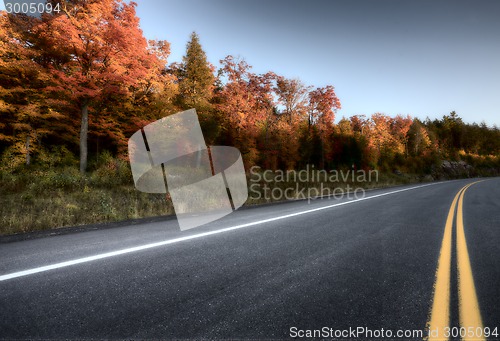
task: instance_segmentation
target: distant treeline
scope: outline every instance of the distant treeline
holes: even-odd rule
[[[196,34],[191,34],[182,63],[167,63],[171,45],[165,41],[147,41],[139,27],[139,21],[135,11],[136,3],[116,0],[78,0],[65,3],[62,16],[38,18],[0,14],[0,140],[1,168],[11,170],[62,163],[79,165],[82,173],[88,171],[88,161],[96,160],[105,149],[116,157],[127,158],[127,140],[135,131],[160,118],[190,108],[197,109],[208,145],[233,145],[241,150],[247,168],[257,164],[266,169],[299,169],[311,164],[327,169],[351,168],[431,174],[445,160],[463,160],[478,167],[499,172],[500,130],[485,124],[466,124],[454,111],[441,119],[420,121],[409,116],[388,116],[380,113],[343,118],[335,125],[335,116],[341,104],[333,86],[316,87],[306,85],[297,79],[290,79],[273,73],[255,74],[244,60],[228,56],[216,66],[208,61]],[[48,155],[60,155],[57,162]]]

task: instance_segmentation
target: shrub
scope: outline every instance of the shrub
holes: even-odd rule
[[[36,163],[41,166],[45,169],[49,168],[62,167],[75,167],[78,165],[78,161],[73,153],[64,146],[55,146],[50,149],[51,150],[41,149],[36,158]]]
[[[121,159],[113,157],[110,152],[106,151],[99,156],[98,161],[94,164],[95,170],[90,174],[90,185],[109,187],[123,185],[133,185],[131,171],[129,163]]]

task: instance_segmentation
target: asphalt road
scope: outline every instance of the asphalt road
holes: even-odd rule
[[[363,327],[373,330],[423,330],[430,321],[433,304],[437,299],[444,300],[450,326],[461,327],[462,301],[470,298],[467,291],[458,289],[458,277],[465,282],[458,260],[465,253],[456,247],[459,209],[453,207],[454,217],[449,259],[438,264],[446,247],[445,226],[455,197],[464,186],[478,180],[459,180],[428,185],[421,187],[410,186],[366,192],[366,199],[352,202],[348,199],[292,202],[240,210],[207,226],[181,232],[175,220],[96,230],[0,244],[0,339],[225,339],[229,338],[282,339],[296,335],[290,330],[312,330],[327,327],[336,330]],[[500,328],[500,178],[475,183],[466,190],[463,199],[463,227],[477,300],[477,310],[484,327]],[[449,286],[447,301],[434,285],[440,275]],[[449,273],[438,271],[438,266],[445,269],[448,263]],[[51,269],[41,267],[59,263]]]

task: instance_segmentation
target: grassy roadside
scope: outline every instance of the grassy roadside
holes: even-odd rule
[[[0,235],[5,235],[96,223],[103,223],[173,214],[174,210],[171,202],[167,201],[164,194],[148,194],[137,191],[133,185],[131,172],[127,162],[110,158],[105,159],[91,172],[85,176],[80,175],[75,166],[60,166],[41,169],[24,169],[20,171],[0,171]],[[264,196],[264,185],[268,186],[268,191],[282,192],[288,188],[321,188],[321,181],[298,182],[294,181],[281,181],[276,178],[276,173],[268,172],[266,180],[257,181],[260,176],[249,175],[249,186],[254,185],[249,193],[249,198],[246,205],[253,205],[286,199],[282,197]],[[373,181],[359,182],[349,180],[324,184],[324,188],[336,188],[343,191],[349,188],[378,188],[420,182],[417,176],[386,174],[379,174],[378,179],[372,179]]]
[[[78,164],[70,154],[62,152],[59,157],[50,157],[44,163],[30,166],[5,167],[6,161],[1,164],[5,166],[0,169],[0,235],[6,235],[71,226],[111,222],[170,214],[174,212],[171,203],[166,202],[164,194],[150,194],[139,192],[134,188],[130,168],[128,162],[114,158],[108,153],[103,153],[98,161],[91,165],[91,171],[83,177],[78,170]]]

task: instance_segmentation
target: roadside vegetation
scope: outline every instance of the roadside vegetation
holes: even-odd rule
[[[12,169],[3,168],[0,172],[0,235],[26,232],[68,226],[109,222],[170,214],[174,212],[171,203],[166,201],[165,195],[143,193],[136,190],[133,184],[130,168],[127,162],[114,158],[107,152],[100,155],[99,159],[92,162],[90,166],[91,171],[82,176],[78,169],[78,163],[74,155],[63,148],[46,155],[43,164],[39,163]]]
[[[4,155],[0,172],[0,235],[6,235],[71,226],[114,222],[133,219],[162,216],[174,214],[172,202],[163,194],[154,194],[142,193],[135,189],[129,164],[126,160],[114,157],[108,152],[100,153],[99,158],[89,162],[89,171],[85,174],[79,173],[77,157],[63,147],[40,155],[37,161],[27,166],[20,160],[16,160],[10,155]],[[483,176],[498,175],[499,160],[474,159],[478,164],[473,169],[468,162],[464,168],[463,163],[455,162],[457,169],[442,167],[432,175],[426,174],[391,172],[377,172],[377,176],[367,181],[354,181],[350,178],[336,182],[313,179],[305,182],[276,179],[276,172],[268,171],[264,182],[263,170],[248,174],[249,196],[246,206],[290,199],[279,195],[289,188],[305,189],[304,194],[311,193],[315,195],[332,193],[346,193],[355,189],[369,189],[432,181],[436,179],[447,179],[474,176]],[[305,199],[297,194],[296,199]],[[273,191],[278,195],[269,195]],[[495,173],[488,173],[496,169]],[[341,171],[347,172],[347,168]]]
[[[106,152],[100,161],[90,165],[92,170],[83,176],[79,171],[77,162],[53,167],[25,167],[21,170],[9,171],[4,169],[0,171],[0,236],[4,235],[57,228],[61,227],[110,222],[174,214],[173,205],[164,194],[154,194],[142,193],[135,189],[128,163],[120,159],[113,158]],[[359,188],[372,188],[417,182],[419,178],[389,174],[381,177],[378,182],[354,183],[328,183],[325,187],[346,190],[347,186]],[[266,198],[264,188],[259,184],[250,194],[246,205],[266,203],[286,199],[272,196]],[[283,190],[298,185],[294,182],[265,182],[270,189],[279,188]],[[320,182],[299,183],[300,189],[320,188]]]

